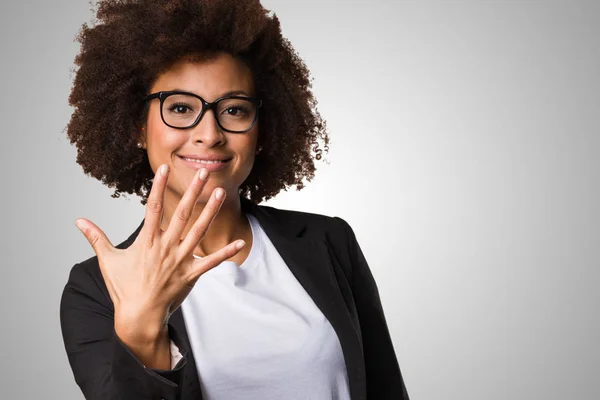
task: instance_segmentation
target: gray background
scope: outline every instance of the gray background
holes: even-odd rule
[[[352,224],[377,281],[403,374],[412,399],[600,399],[597,377],[600,372],[598,306],[600,253],[599,214],[600,7],[597,1],[357,2],[268,0],[263,3],[280,17],[284,32],[310,67],[321,112],[328,122],[332,140],[328,164],[320,163],[317,177],[301,192],[291,189],[267,204],[274,206],[340,216]],[[1,397],[21,399],[83,399],[68,364],[61,337],[58,311],[60,295],[72,264],[94,255],[73,221],[83,216],[97,223],[115,243],[123,241],[142,219],[144,210],[137,198],[111,199],[111,190],[83,174],[63,131],[72,111],[67,103],[74,57],[79,47],[73,40],[82,23],[93,18],[87,0],[1,2],[1,72],[2,170],[5,178],[2,191],[3,237]]]

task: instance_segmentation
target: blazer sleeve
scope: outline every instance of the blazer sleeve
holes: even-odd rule
[[[63,339],[68,358],[75,380],[87,400],[121,400],[154,399],[177,400],[181,399],[181,388],[184,369],[187,363],[187,350],[178,332],[169,324],[170,339],[178,346],[183,357],[172,370],[147,369],[118,337],[114,329],[114,314],[110,298],[107,299],[98,282],[82,264],[77,264],[71,270],[68,281],[63,291],[60,306],[60,317]]]
[[[366,371],[367,389],[367,399],[388,400],[410,400],[408,395],[401,372],[390,335],[376,283],[353,230],[347,222],[339,217],[334,217],[342,222],[347,236],[352,267],[352,274],[350,281],[358,315],[363,343],[363,347]]]

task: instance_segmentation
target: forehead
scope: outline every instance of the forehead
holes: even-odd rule
[[[171,90],[183,90],[198,94],[208,101],[212,101],[227,92],[240,90],[252,95],[254,91],[254,84],[251,71],[242,61],[226,53],[219,53],[210,58],[199,61],[195,60],[183,59],[173,64],[159,75],[152,86],[151,92]]]

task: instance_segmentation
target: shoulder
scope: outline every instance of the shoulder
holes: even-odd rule
[[[97,300],[103,302],[110,301],[110,297],[99,266],[98,257],[95,255],[76,263],[70,270],[67,282],[63,291],[63,299],[66,294],[73,293],[84,293],[89,296],[93,297]],[[129,247],[143,226],[143,220],[129,237],[114,247],[123,249]]]
[[[331,216],[315,213],[275,208],[276,207],[259,206],[256,212],[264,222],[273,227],[273,225],[281,232],[288,236],[303,240],[307,239],[316,242],[323,243],[328,249],[332,261],[343,273],[347,282],[353,282],[355,260],[359,252],[359,246],[353,231],[349,224],[342,218],[338,216]],[[272,234],[276,231],[271,230]]]
[[[100,270],[97,257],[95,256],[75,264],[70,270],[67,281],[63,289],[60,304],[61,314],[69,309],[78,308],[82,303],[91,301],[95,304],[101,304],[105,309],[110,309],[112,302]]]
[[[268,225],[268,228],[275,228],[280,232],[289,237],[300,237],[311,240],[324,241],[335,253],[347,253],[352,252],[356,244],[356,238],[352,229],[345,219],[339,216],[333,216],[303,211],[285,209],[262,205],[255,208],[255,216],[259,217],[259,223]]]
[[[305,211],[286,209],[273,207],[271,206],[259,205],[257,207],[269,215],[274,217],[279,221],[283,222],[298,221],[302,221],[309,225],[324,226],[332,224],[335,224],[334,217],[328,215],[309,212]]]

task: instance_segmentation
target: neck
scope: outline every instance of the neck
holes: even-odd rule
[[[235,196],[227,195],[219,211],[214,218],[205,235],[201,240],[194,252],[195,255],[204,256],[213,253],[234,241],[241,238],[246,238],[249,227],[249,223],[246,217],[242,213],[240,200],[239,196]],[[166,231],[178,205],[182,197],[166,189],[165,193],[163,217],[161,221],[161,230]],[[186,226],[181,235],[182,240],[186,237],[188,233],[197,221],[205,207],[206,203],[198,201]]]

